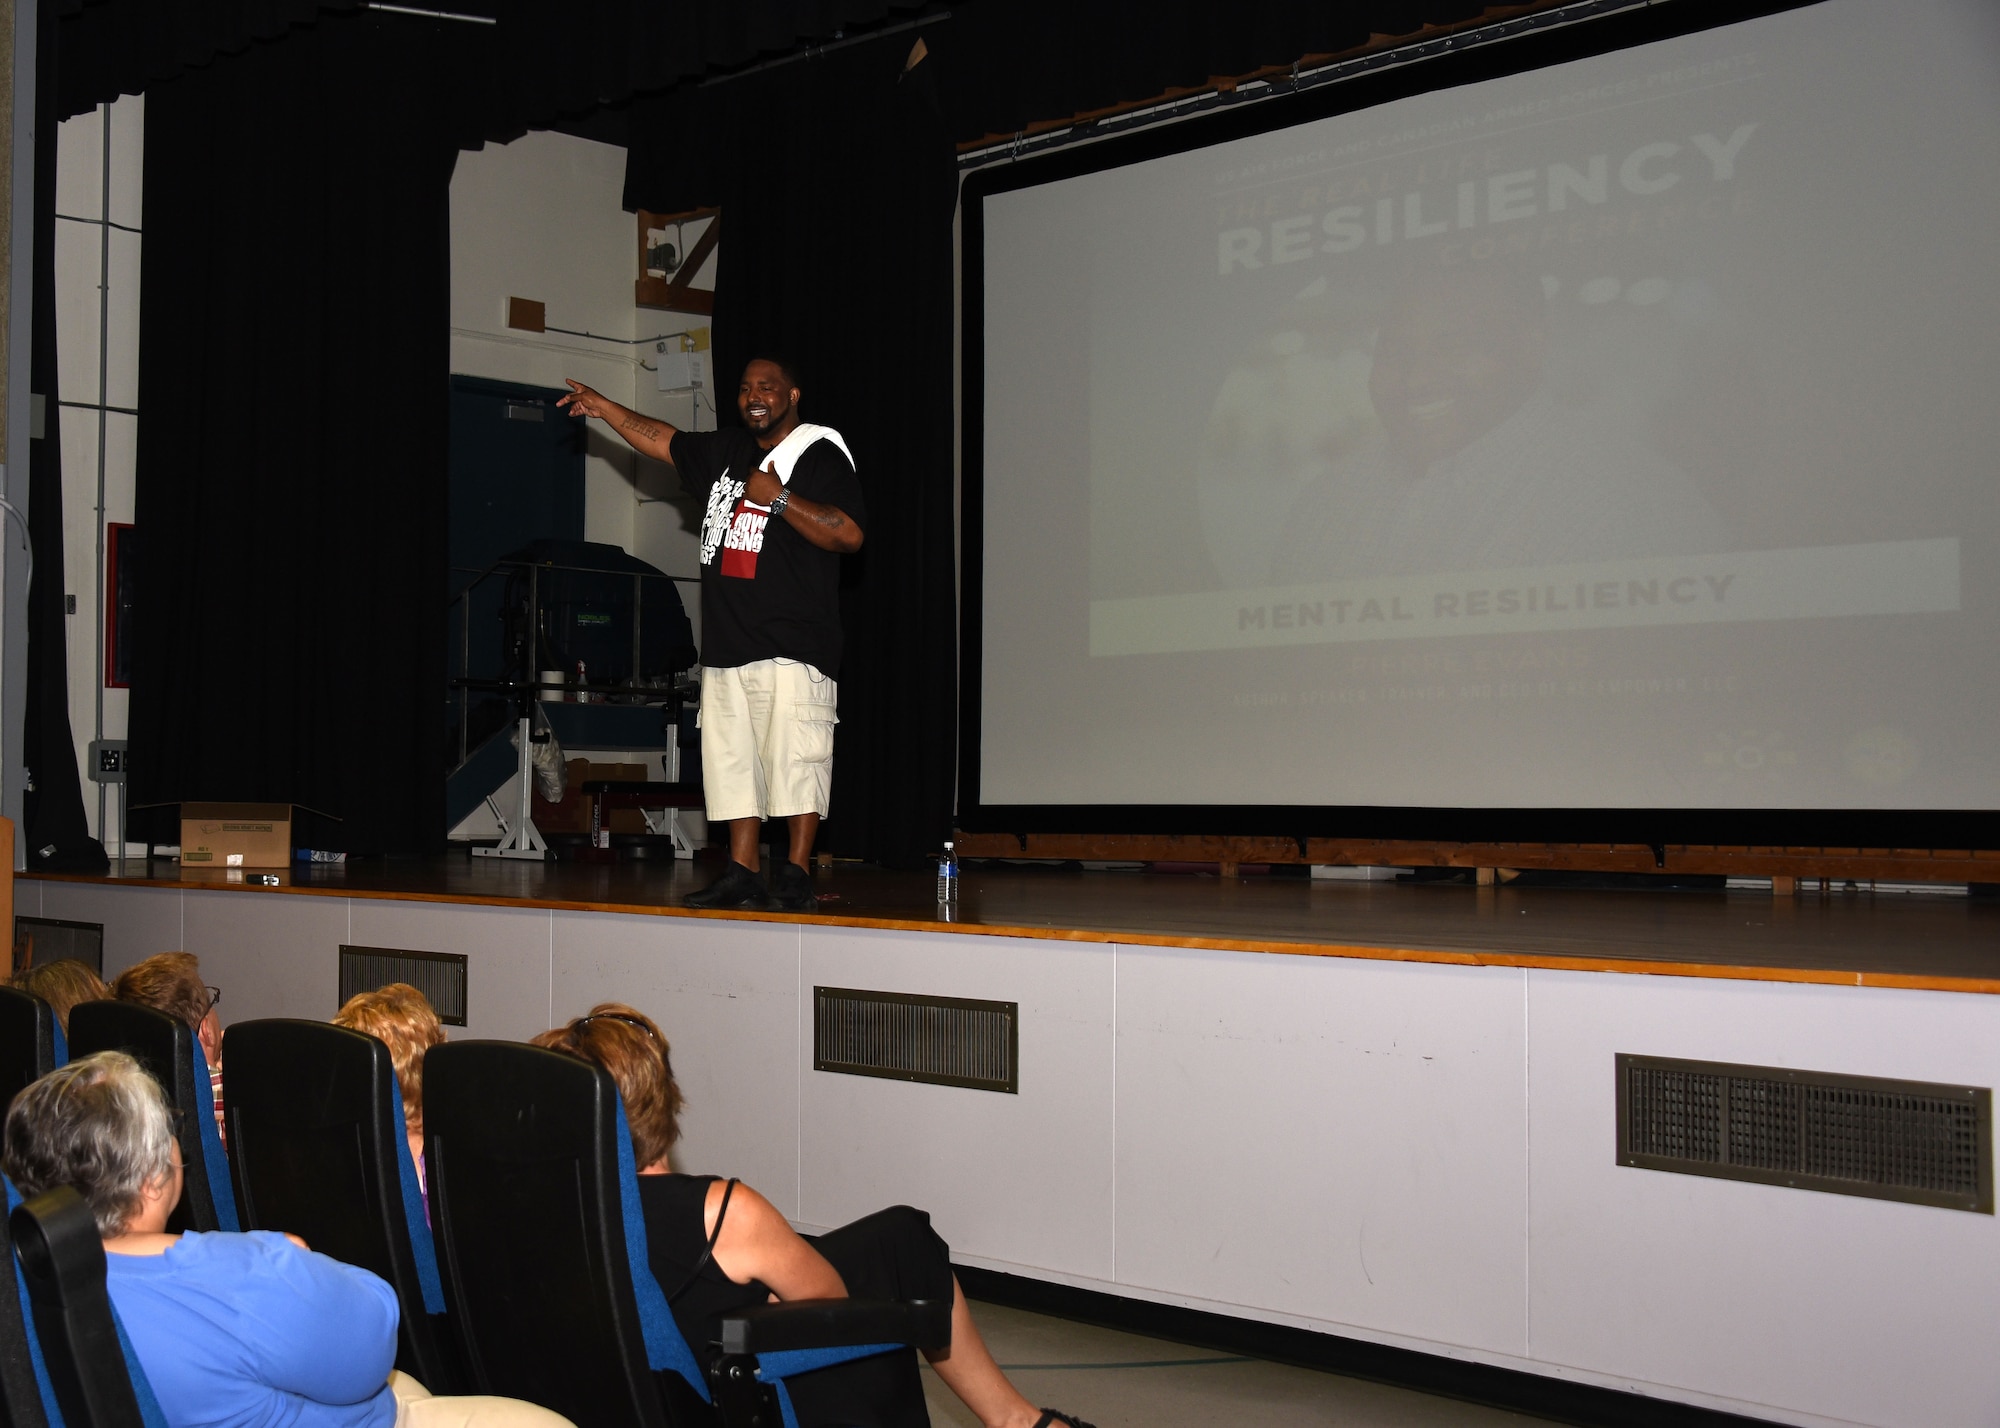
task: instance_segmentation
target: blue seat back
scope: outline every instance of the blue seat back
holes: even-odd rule
[[[129,1336],[107,1293],[105,1254],[92,1213],[76,1190],[62,1186],[22,1202],[10,1181],[8,1221],[41,1384],[50,1395],[44,1409],[48,1422],[70,1428],[167,1428],[167,1422]]]
[[[0,985],[0,1115],[22,1088],[67,1060],[61,1028],[48,1004],[29,993],[15,987]]]
[[[0,1293],[0,1396],[4,1396],[8,1419],[13,1428],[63,1428],[63,1421],[35,1328],[26,1277],[13,1254],[11,1233],[0,1223],[0,1243],[13,1270],[16,1294]],[[19,1205],[22,1198],[11,1179],[0,1175],[4,1185],[7,1216]]]
[[[615,1131],[617,1170],[627,1265],[632,1282],[649,1367],[656,1372],[667,1371],[676,1374],[706,1402],[710,1396],[704,1373],[673,1317],[668,1299],[652,1272],[647,1233],[638,1190],[635,1156],[623,1104],[614,1087],[617,1115]]]
[[[424,1204],[408,1145],[401,1095],[387,1046],[373,1036],[321,1022],[275,1019],[235,1023],[225,1038],[231,1176],[245,1228],[295,1232],[321,1253],[375,1272],[395,1288],[402,1308],[397,1365],[440,1395],[459,1392],[463,1374],[448,1330],[437,1318],[446,1308]]]

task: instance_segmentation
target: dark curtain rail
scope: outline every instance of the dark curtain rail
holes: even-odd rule
[[[401,14],[366,14],[365,0],[44,0],[56,13],[66,51],[78,58],[59,87],[60,118],[263,46],[364,19],[380,21],[414,45],[440,38],[446,46],[426,80],[449,95],[454,140],[465,147],[510,139],[532,128],[691,80],[752,65],[844,33],[882,27],[926,7],[906,0],[675,0],[461,0],[418,6],[494,18],[496,25],[474,25]]]
[[[1465,0],[1268,0],[1256,6],[1227,6],[1208,0],[769,0],[459,0],[431,5],[422,7],[495,18],[491,26],[382,14],[403,35],[440,37],[448,47],[428,80],[449,95],[453,141],[468,148],[624,106],[612,127],[620,139],[690,148],[649,125],[640,111],[677,91],[876,37],[900,54],[910,49],[912,20],[940,67],[939,97],[948,137],[959,144],[1163,95],[1316,55],[1346,54],[1380,37],[1401,37],[1532,7]],[[68,63],[58,85],[57,114],[62,118],[260,47],[365,17],[366,0],[42,0],[59,27]],[[669,213],[702,205],[695,201],[642,205]]]
[[[1488,5],[1472,0],[1363,0],[1337,5],[1318,0],[1271,0],[1256,6],[1226,6],[1207,0],[964,0],[913,34],[905,24],[881,27],[882,63],[900,66],[920,37],[929,56],[926,65],[944,135],[954,146],[1122,105],[1150,102],[1172,91],[1208,87],[1218,78],[1289,65],[1305,56],[1347,54],[1383,37],[1407,36],[1536,7]],[[711,83],[705,87],[682,86],[641,94],[624,107],[617,133],[629,147],[625,207],[676,214],[721,204],[735,156],[723,126],[738,100],[727,92],[740,86]],[[788,66],[779,85],[802,84],[801,68],[840,72],[831,54]]]

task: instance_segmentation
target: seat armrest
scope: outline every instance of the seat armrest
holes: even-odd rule
[[[906,1344],[921,1349],[943,1349],[950,1344],[951,1302],[943,1300],[884,1301],[822,1298],[758,1306],[724,1316],[721,1322],[722,1348],[726,1354],[737,1355],[886,1343]]]
[[[24,1201],[9,1216],[13,1241],[32,1305],[33,1319],[57,1402],[67,1422],[114,1428],[143,1428],[145,1421],[107,1291],[105,1253],[92,1212],[74,1188],[59,1187]]]

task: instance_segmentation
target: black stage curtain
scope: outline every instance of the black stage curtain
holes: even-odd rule
[[[908,35],[708,89],[698,134],[719,178],[728,227],[720,251],[714,324],[720,416],[733,422],[736,375],[758,351],[786,354],[802,365],[803,415],[840,429],[855,455],[870,509],[864,549],[845,563],[842,609],[846,630],[833,809],[821,845],[838,854],[904,865],[934,851],[949,829],[952,809],[955,655],[952,273],[953,157],[927,63],[903,75]]]
[[[454,156],[432,78],[439,57],[391,16],[322,17],[311,37],[258,46],[148,91],[136,520],[149,553],[137,623],[130,731],[135,805],[196,799],[291,801],[343,821],[305,831],[314,845],[361,853],[423,851],[443,846],[446,488],[449,351],[448,187]]]
[[[28,868],[55,871],[102,871],[108,866],[101,844],[89,836],[68,706],[62,473],[55,314],[55,209],[57,145],[54,99],[59,69],[59,42],[52,28],[38,28],[32,318],[30,365],[31,388],[44,402],[43,436],[30,442],[29,511],[34,567],[28,602],[27,706],[22,750],[29,777],[22,834]]]
[[[66,62],[55,90],[58,118],[66,118],[128,93],[136,93],[259,42],[281,38],[294,26],[313,22],[322,11],[354,11],[365,0],[42,0],[42,22],[58,26]]]

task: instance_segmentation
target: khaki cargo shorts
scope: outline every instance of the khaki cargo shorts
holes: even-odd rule
[[[767,819],[828,812],[838,684],[807,663],[773,658],[734,668],[704,668],[699,715],[706,814],[711,823],[750,817]]]

